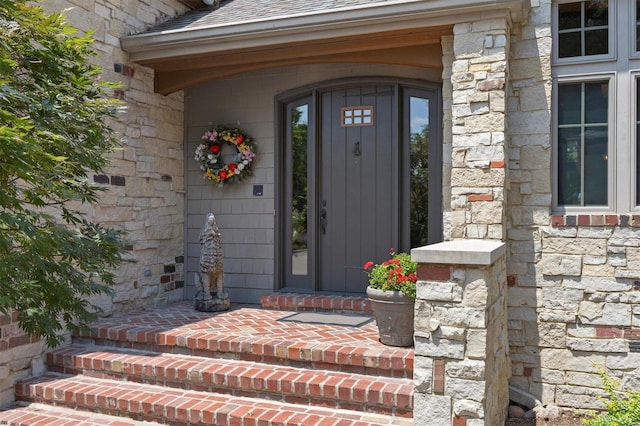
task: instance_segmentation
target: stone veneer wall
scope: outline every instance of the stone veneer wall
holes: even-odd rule
[[[156,23],[185,12],[187,8],[176,0],[45,0],[42,5],[48,11],[65,11],[67,21],[81,32],[92,30],[98,55],[92,60],[103,68],[103,79],[122,83],[122,87],[114,91],[113,96],[123,100],[126,108],[115,121],[109,123],[123,142],[122,149],[110,155],[111,163],[105,174],[93,176],[95,182],[107,188],[96,205],[82,207],[89,219],[127,231],[133,263],[123,265],[117,272],[115,295],[94,300],[107,314],[161,304],[182,298],[183,290],[182,268],[184,220],[184,162],[183,143],[184,133],[182,92],[166,96],[154,93],[153,70],[129,63],[127,53],[120,48],[120,37],[142,31]]]
[[[509,188],[507,202],[509,337],[513,375],[511,385],[530,393],[544,403],[580,409],[603,408],[595,396],[603,394],[596,366],[606,367],[628,387],[640,389],[640,217],[625,214],[552,216],[551,150],[552,136],[551,130],[551,0],[531,1],[531,9],[527,22],[512,30],[508,98]]]
[[[110,81],[120,81],[123,87],[112,94],[125,102],[126,110],[110,124],[123,141],[123,149],[111,155],[111,165],[104,175],[94,176],[94,181],[108,189],[101,195],[99,204],[81,207],[90,220],[128,231],[132,258],[137,263],[125,264],[117,272],[116,296],[93,299],[107,314],[161,304],[181,299],[183,294],[182,270],[184,213],[183,100],[182,92],[167,96],[155,94],[152,71],[129,63],[127,54],[120,49],[119,37],[132,33],[139,32],[159,21],[186,11],[186,7],[175,0],[46,0],[40,5],[49,12],[66,10],[67,21],[82,32],[93,30],[99,55],[91,60],[103,67],[103,78]],[[44,371],[43,343],[27,336],[17,325],[17,313],[10,316],[0,316],[0,407],[14,400],[13,385],[16,380]]]
[[[444,39],[443,46],[445,64],[443,78],[451,81],[451,98],[445,96],[445,109],[451,108],[451,164],[450,179],[451,191],[449,211],[449,221],[445,238],[485,238],[502,240],[505,234],[504,217],[506,174],[505,164],[506,158],[505,135],[506,131],[505,94],[507,78],[507,61],[509,53],[509,22],[505,19],[488,20],[454,25],[453,48],[451,53],[450,39]],[[448,136],[445,131],[445,152],[448,152]],[[449,89],[448,81],[443,90]],[[445,125],[449,116],[445,113]],[[445,166],[445,173],[450,172]]]
[[[510,373],[507,333],[506,278],[505,243],[483,240],[464,240],[445,242],[412,250],[412,259],[419,263],[415,317],[414,418],[420,420],[421,424],[462,426],[499,425],[504,424],[509,400],[508,384]]]

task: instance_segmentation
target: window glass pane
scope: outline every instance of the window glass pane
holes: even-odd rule
[[[608,2],[604,0],[593,0],[580,2],[565,3],[558,5],[558,53],[560,58],[597,55],[609,53],[608,29],[609,25]]]
[[[563,33],[559,34],[559,57],[561,58],[581,56],[582,51],[581,44],[581,32],[572,32],[570,33]]]
[[[557,167],[558,171],[557,193],[559,205],[578,206],[608,205],[608,81],[603,81],[558,85],[558,114],[560,121],[557,135],[558,159]]]
[[[304,104],[292,110],[291,124],[292,140],[292,181],[292,215],[291,219],[292,227],[292,275],[308,275],[307,236],[308,223],[307,206],[307,181],[308,173],[307,169],[308,141],[308,105]]]
[[[567,3],[558,5],[559,13],[559,30],[581,28],[581,2],[575,2],[573,3]]]
[[[636,51],[640,51],[640,0],[636,0],[636,4],[635,17],[636,24],[635,28],[636,34]]]
[[[607,118],[608,110],[608,83],[595,82],[597,83],[589,83],[585,84],[585,123],[607,123],[608,117]]]
[[[581,205],[581,148],[581,136],[580,128],[566,128],[558,130],[558,205]]]
[[[584,155],[585,161],[584,168],[585,206],[607,205],[607,197],[608,151],[608,128],[605,126],[598,126],[594,127],[588,127],[585,132],[584,139],[585,152]]]
[[[410,217],[411,247],[420,247],[427,244],[428,221],[428,158],[429,136],[429,100],[424,98],[410,97],[410,204]]]
[[[576,124],[581,122],[581,83],[577,84],[564,84],[558,86],[558,116],[559,124]]]
[[[594,0],[585,2],[585,27],[604,26],[608,26],[608,1],[604,0]]]
[[[635,81],[636,85],[636,89],[635,93],[636,97],[636,132],[635,136],[636,152],[636,168],[635,166],[636,174],[636,205],[640,205],[640,142],[639,144],[640,139],[639,134],[640,136],[640,82],[637,78]]]
[[[585,32],[585,55],[591,55],[608,54],[608,29],[603,29],[601,30],[593,30]]]

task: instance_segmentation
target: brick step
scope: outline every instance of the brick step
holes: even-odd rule
[[[16,398],[23,401],[61,405],[69,408],[173,425],[241,425],[274,424],[286,426],[291,425],[412,425],[413,421],[409,419],[372,413],[294,404],[229,395],[208,393],[193,390],[173,389],[155,385],[127,382],[83,376],[74,376],[51,373],[16,384]]]
[[[69,408],[33,403],[26,405],[17,404],[10,408],[0,411],[0,424],[14,426],[43,426],[47,425],[64,426],[160,426],[161,423],[153,422],[139,421],[95,413],[82,412]]]
[[[412,417],[413,384],[412,379],[388,378],[382,380],[378,377],[323,370],[307,370],[298,368],[224,359],[216,359],[170,354],[165,354],[92,346],[81,346],[75,345],[50,352],[47,356],[47,363],[50,371],[69,374],[78,374],[100,378],[122,380],[170,387],[251,397],[294,403],[363,411],[406,417]]]
[[[311,294],[289,293],[275,293],[261,296],[260,302],[262,307],[266,309],[284,310],[291,311],[330,311],[346,313],[372,313],[370,301],[366,297]]]
[[[74,342],[207,357],[232,359],[298,367],[340,371],[379,376],[413,378],[414,348],[396,348],[383,345],[378,341],[378,331],[374,322],[355,327],[282,321],[290,312],[269,310],[248,306],[233,306],[231,311],[215,313],[201,313],[181,303],[170,307],[144,312],[131,317],[120,318],[114,317],[104,319],[94,325],[90,331],[83,331],[75,337]]]

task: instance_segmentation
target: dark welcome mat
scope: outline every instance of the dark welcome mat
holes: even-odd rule
[[[328,312],[299,312],[280,319],[280,321],[298,322],[302,323],[346,326],[357,327],[361,326],[373,320],[373,317],[364,315],[351,315]]]

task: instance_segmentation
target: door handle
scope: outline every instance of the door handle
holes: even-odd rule
[[[353,151],[352,149],[352,154],[355,156],[359,156],[361,155],[360,142],[361,141],[357,141],[354,146]]]
[[[321,211],[320,218],[320,222],[322,233],[322,234],[326,234],[327,214],[326,208],[325,210],[324,207]]]

